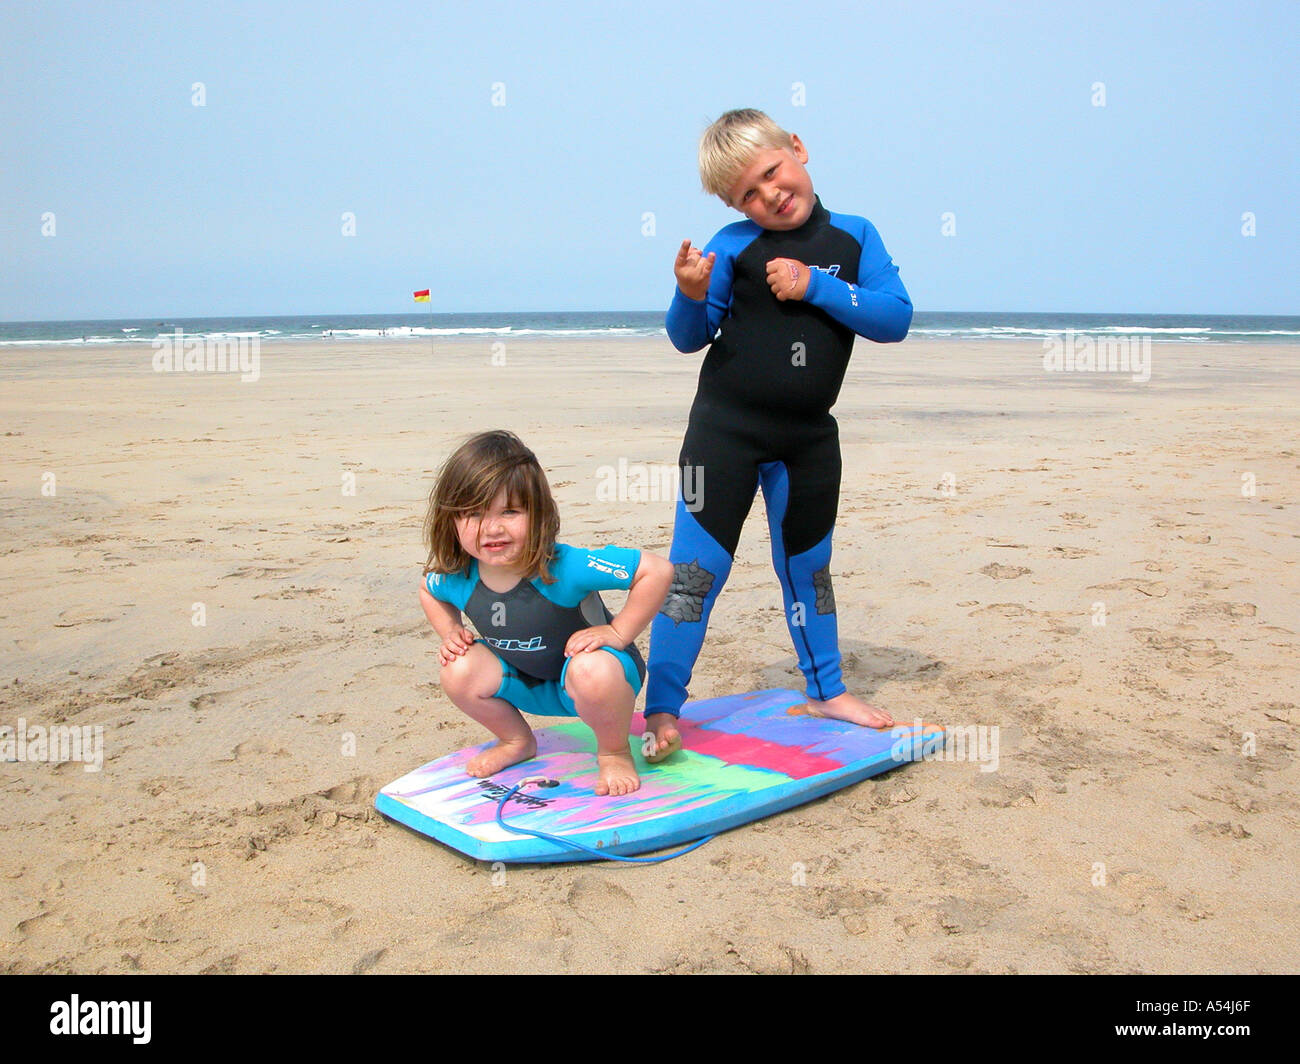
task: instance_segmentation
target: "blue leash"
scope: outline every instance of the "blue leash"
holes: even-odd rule
[[[503,807],[523,786],[533,784],[544,787],[556,787],[560,781],[538,776],[522,779],[511,788],[499,799],[496,810],[496,821],[501,827],[510,832],[542,839],[607,860],[635,863],[658,863],[684,855],[712,840],[715,835],[705,837],[676,852],[654,857],[629,857],[612,854],[563,837],[533,830],[514,827],[505,823],[502,816]]]

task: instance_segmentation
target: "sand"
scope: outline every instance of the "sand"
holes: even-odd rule
[[[673,506],[665,497],[599,499],[603,466],[674,463],[699,364],[661,340],[509,339],[502,350],[480,341],[263,344],[257,382],[230,373],[155,373],[149,346],[2,351],[0,726],[101,728],[103,762],[0,761],[0,954],[5,972],[1294,972],[1300,952],[1300,819],[1296,765],[1298,608],[1295,427],[1300,396],[1300,348],[1156,344],[1150,382],[1120,374],[1044,373],[1039,343],[860,343],[837,409],[846,464],[833,569],[848,682],[897,717],[998,730],[998,760],[925,761],[728,834],[667,865],[513,867],[495,872],[379,817],[371,807],[377,788],[426,760],[488,738],[449,703],[436,683],[436,639],[417,607],[423,504],[439,461],[463,433],[500,425],[518,431],[548,467],[568,542],[668,549]],[[695,697],[799,683],[757,505],[695,677]]]

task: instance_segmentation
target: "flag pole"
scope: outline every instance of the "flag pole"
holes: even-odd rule
[[[431,300],[431,288],[414,292],[413,296],[416,302],[426,302],[430,304],[431,354],[436,354],[434,346],[434,313]]]

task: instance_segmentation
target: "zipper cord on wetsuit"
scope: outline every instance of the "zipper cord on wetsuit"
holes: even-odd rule
[[[499,799],[496,810],[496,821],[502,828],[515,834],[526,835],[553,842],[592,855],[601,859],[631,863],[657,863],[681,856],[712,840],[717,835],[711,835],[700,839],[688,846],[675,852],[654,857],[629,857],[612,854],[563,837],[533,830],[514,827],[505,823],[502,816],[503,806],[523,787],[530,784],[547,787],[559,786],[559,781],[539,776],[522,779],[512,787]]]

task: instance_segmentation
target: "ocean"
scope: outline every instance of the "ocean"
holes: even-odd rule
[[[0,347],[132,343],[147,343],[178,328],[191,336],[258,339],[262,343],[312,340],[341,343],[358,340],[455,338],[477,336],[607,337],[611,339],[665,336],[662,311],[644,312],[530,312],[451,314],[404,313],[359,315],[325,314],[314,315],[26,322],[0,322]],[[918,339],[951,340],[1021,339],[1042,341],[1069,331],[1094,336],[1149,337],[1152,342],[1277,344],[1300,344],[1300,316],[1260,316],[975,312],[917,312],[908,336]]]

